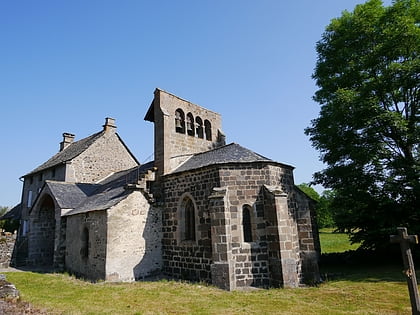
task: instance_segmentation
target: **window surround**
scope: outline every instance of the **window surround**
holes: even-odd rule
[[[177,231],[177,236],[178,244],[185,245],[191,245],[196,244],[197,238],[197,225],[198,221],[197,214],[197,207],[196,203],[194,199],[190,193],[184,193],[179,200],[177,214],[177,220],[178,224]],[[188,217],[188,206],[192,206],[192,217]],[[188,225],[192,225],[187,232]]]
[[[248,204],[243,204],[241,208],[240,216],[240,220],[241,234],[242,243],[249,244],[255,243],[257,239],[256,235],[256,231],[255,216],[256,215],[254,207]]]

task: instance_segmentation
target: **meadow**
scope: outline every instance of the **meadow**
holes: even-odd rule
[[[261,289],[242,291],[227,292],[205,284],[163,280],[152,282],[120,283],[91,283],[80,280],[66,274],[56,274],[24,272],[7,272],[7,280],[15,284],[20,291],[22,300],[44,310],[49,314],[241,314],[245,313],[250,314],[411,314],[410,303],[406,284],[401,272],[402,266],[384,263],[380,265],[369,265],[364,266],[349,264],[320,266],[324,281],[316,286],[293,289]],[[353,249],[358,245],[350,245],[345,235],[334,233],[329,230],[323,230],[320,236],[324,254],[334,251],[347,251]]]

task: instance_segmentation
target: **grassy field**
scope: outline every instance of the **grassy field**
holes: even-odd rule
[[[204,285],[169,281],[126,283],[122,284],[99,283],[94,284],[78,280],[63,274],[41,274],[16,272],[7,274],[8,280],[14,283],[21,292],[23,299],[38,307],[46,309],[52,314],[240,314],[244,313],[253,314],[410,314],[410,304],[405,283],[397,269],[376,270],[361,270],[341,275],[322,284],[318,287],[313,287],[294,289],[275,289],[244,292],[228,292]]]
[[[334,228],[325,228],[320,230],[319,237],[320,235],[321,249],[321,253],[329,253],[344,252],[350,250],[356,250],[359,246],[359,244],[350,244],[347,234],[341,233],[334,233]]]
[[[203,284],[195,284],[171,281],[143,282],[115,284],[109,283],[91,283],[79,280],[64,274],[45,274],[25,272],[7,272],[7,279],[14,284],[21,292],[22,299],[31,303],[37,307],[45,309],[51,314],[241,314],[245,313],[250,314],[411,314],[410,302],[400,266],[389,266],[360,267],[356,266],[334,266],[321,269],[325,281],[317,287],[309,287],[294,289],[276,289],[228,292]],[[328,231],[323,231],[322,242],[325,241]]]

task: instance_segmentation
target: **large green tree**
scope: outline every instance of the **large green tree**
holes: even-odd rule
[[[419,151],[420,125],[420,0],[395,0],[391,6],[385,7],[380,0],[371,0],[356,7],[353,12],[344,11],[341,17],[331,20],[316,47],[318,58],[313,76],[319,88],[313,97],[321,106],[320,114],[305,131],[315,148],[319,150],[326,168],[314,175],[315,181],[327,188],[333,189],[335,194],[332,206],[336,212],[336,223],[340,228],[350,232],[353,241],[361,241],[365,247],[374,248],[388,243],[389,234],[394,233],[397,226],[407,226],[411,232],[420,234],[420,175]]]

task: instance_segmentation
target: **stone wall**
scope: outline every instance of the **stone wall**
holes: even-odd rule
[[[27,263],[31,265],[37,265],[52,266],[54,260],[55,242],[56,226],[61,214],[59,210],[55,211],[55,205],[53,200],[47,193],[39,199],[38,204],[32,212],[30,218],[30,227],[28,239],[28,258]]]
[[[153,104],[153,116],[155,135],[155,165],[158,169],[159,175],[166,174],[175,168],[187,158],[193,154],[206,151],[215,147],[218,145],[218,135],[221,130],[221,118],[220,114],[214,112],[194,104],[164,91],[156,89]],[[195,120],[198,116],[203,122],[207,119],[211,124],[211,140],[207,140],[206,137],[200,138],[197,133]],[[177,109],[182,109],[184,116],[184,124],[182,130],[177,131],[176,126],[175,113]],[[187,114],[191,114],[194,119],[193,134],[188,133],[185,123]]]
[[[12,234],[7,232],[0,232],[0,266],[1,268],[5,268],[9,267],[11,260],[14,247],[16,239],[16,234]]]
[[[117,205],[108,210],[107,248],[106,271],[106,276],[105,280],[112,281],[131,281],[140,279],[160,272],[162,265],[161,238],[162,233],[161,214],[159,209],[151,206],[140,191],[135,190],[125,199]]]
[[[263,189],[264,185],[280,185],[283,191],[287,192],[291,191],[293,180],[292,168],[269,165],[265,163],[255,163],[251,164],[240,164],[233,166],[220,168],[220,185],[223,187],[228,187],[229,211],[231,212],[232,242],[232,252],[234,261],[235,277],[235,287],[253,286],[262,287],[283,285],[283,279],[279,282],[274,280],[271,270],[269,255],[273,243],[280,241],[277,239],[270,239],[269,227],[267,224],[269,216],[276,216],[276,206],[270,208],[266,203],[263,193]],[[252,237],[251,243],[244,240],[243,228],[243,210],[245,206],[251,209]],[[297,230],[293,231],[292,226],[288,226],[288,238],[296,237],[294,246],[298,251],[297,244]],[[270,224],[277,228],[278,222],[276,221]],[[294,209],[287,209],[293,213]]]
[[[95,211],[91,212],[67,216],[66,223],[66,246],[65,267],[69,272],[81,277],[92,280],[100,280],[105,279],[105,267],[107,240],[107,215],[106,211]]]
[[[29,210],[32,206],[37,198],[40,191],[44,184],[46,180],[65,181],[65,165],[59,165],[54,168],[45,170],[31,175],[24,178],[21,203],[22,209],[22,220],[29,220]],[[25,232],[21,229],[20,232]],[[21,224],[21,228],[24,227]]]
[[[220,186],[228,188],[228,194],[230,218],[230,222],[226,222],[231,226],[232,241],[231,248],[232,251],[233,267],[235,271],[235,287],[255,286],[260,287],[269,285],[268,261],[267,250],[267,241],[265,235],[264,212],[264,207],[263,200],[259,198],[262,185],[267,182],[266,171],[263,165],[253,164],[246,165],[225,167],[220,168]],[[243,217],[243,210],[244,206],[249,206],[252,226],[252,241],[248,242],[244,241],[243,225],[242,221]]]
[[[308,279],[317,275],[316,258],[309,205],[304,196],[297,195],[294,186],[292,168],[281,164],[251,163],[211,167],[183,173],[165,176],[164,180],[163,239],[163,248],[164,272],[175,277],[193,280],[210,281],[222,288],[230,290],[241,287],[254,286],[258,287],[279,286],[297,287],[303,280],[306,273]],[[185,196],[191,197],[196,207],[196,241],[182,241],[180,237],[182,229],[181,202]],[[244,207],[250,211],[250,220],[252,239],[244,240]]]
[[[212,260],[211,227],[208,196],[212,193],[213,188],[219,186],[219,174],[217,170],[213,169],[169,176],[164,177],[163,222],[163,236],[162,240],[163,248],[163,269],[164,273],[178,278],[200,281],[204,281],[211,282],[211,274],[210,267]],[[187,196],[191,197],[194,201],[196,208],[196,241],[183,241],[180,234],[181,225],[179,212],[182,200]]]
[[[68,164],[66,176],[66,181],[70,182],[89,183],[97,181],[105,177],[114,172],[125,170],[134,167],[138,164],[121,141],[120,137],[113,131],[111,130],[106,132],[100,137],[87,149]]]

